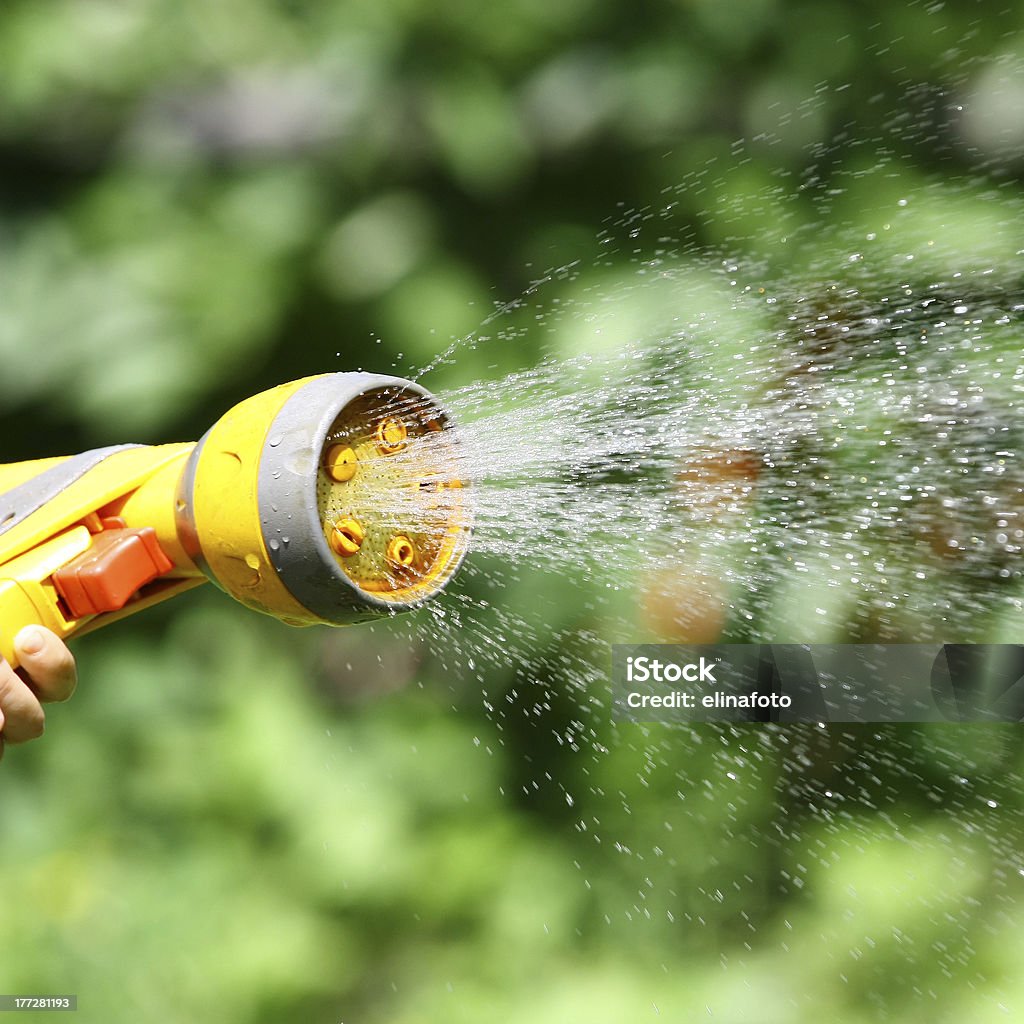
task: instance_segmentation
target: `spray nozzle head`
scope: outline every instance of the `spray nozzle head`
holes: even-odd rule
[[[395,608],[422,601],[442,588],[462,558],[468,539],[469,511],[460,468],[460,444],[457,433],[434,398],[404,382],[367,391],[344,406],[331,426],[324,447],[324,459],[318,474],[317,502],[325,534],[345,575],[360,591]]]
[[[436,399],[413,381],[363,373],[337,373],[297,381],[246,400],[224,416],[195,448],[180,485],[178,531],[184,549],[212,579],[243,603],[294,623],[345,623],[413,608],[440,592],[458,568],[468,546],[472,522],[459,433]]]

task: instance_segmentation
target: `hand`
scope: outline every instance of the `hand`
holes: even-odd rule
[[[74,658],[65,644],[50,630],[37,626],[27,626],[16,635],[14,644],[21,667],[17,672],[0,656],[0,759],[6,743],[18,744],[38,737],[43,733],[45,716],[41,703],[67,700],[76,688],[77,676]]]

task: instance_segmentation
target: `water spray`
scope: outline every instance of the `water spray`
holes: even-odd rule
[[[209,580],[248,607],[295,625],[344,625],[416,608],[439,593],[457,571],[468,546],[472,520],[458,432],[447,413],[425,389],[405,379],[361,373],[335,373],[301,379],[249,398],[226,413],[199,442],[156,446],[122,445],[73,456],[0,465],[0,654],[17,666],[11,638],[25,625],[40,624],[63,638],[100,628]]]

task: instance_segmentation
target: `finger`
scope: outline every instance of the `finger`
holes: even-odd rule
[[[45,716],[39,701],[26,684],[14,671],[6,661],[0,661],[0,709],[4,715],[3,738],[10,743],[22,743],[40,736],[44,730]]]
[[[67,647],[52,631],[39,626],[27,626],[15,636],[14,644],[23,672],[28,678],[32,688],[42,702],[53,702],[66,701],[72,694],[78,681],[74,659]]]
[[[0,711],[0,761],[2,761],[4,752],[4,746],[5,746],[3,738],[4,716],[2,711]]]

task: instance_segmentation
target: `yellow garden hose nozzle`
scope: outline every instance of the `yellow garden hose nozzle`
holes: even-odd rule
[[[443,589],[461,563],[473,522],[458,430],[431,394],[409,380],[363,373],[336,373],[301,379],[249,398],[226,413],[198,443],[108,448],[64,458],[0,465],[0,653],[16,665],[11,639],[25,625],[38,623],[65,637],[97,628],[210,579],[245,605],[295,625],[344,624],[417,607]]]

